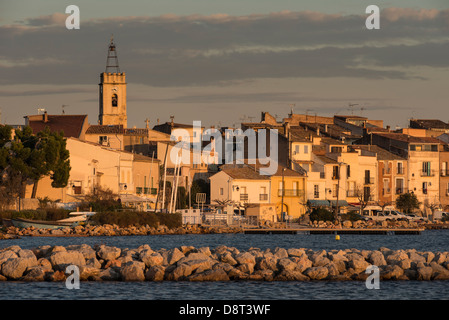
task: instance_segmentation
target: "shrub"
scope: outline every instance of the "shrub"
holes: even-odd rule
[[[350,211],[350,212],[341,215],[341,218],[344,222],[344,220],[357,221],[362,219],[362,218],[358,212],[354,211]]]
[[[69,210],[53,208],[47,208],[45,209],[32,210],[14,211],[4,211],[0,212],[0,218],[13,219],[17,218],[21,218],[35,220],[54,221],[66,218],[69,216]]]
[[[310,214],[310,220],[313,221],[317,220],[318,221],[333,221],[335,218],[333,213],[323,208],[314,208]]]
[[[90,220],[91,221],[98,224],[113,224],[117,225],[121,227],[136,226],[148,225],[155,228],[159,225],[166,225],[169,229],[175,228],[181,226],[182,222],[181,214],[175,214],[153,213],[148,212],[126,211],[113,211],[111,212],[99,212],[92,216]]]

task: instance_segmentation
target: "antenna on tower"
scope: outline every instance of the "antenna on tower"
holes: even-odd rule
[[[63,104],[62,107],[62,114],[65,114],[65,109],[64,108],[70,105],[67,105]]]
[[[109,46],[107,59],[106,68],[106,73],[120,73],[119,65],[118,60],[116,48],[113,38],[113,35],[111,35],[110,45]]]

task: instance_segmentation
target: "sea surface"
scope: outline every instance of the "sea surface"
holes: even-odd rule
[[[81,282],[80,289],[67,290],[65,283],[5,281],[0,283],[0,300],[158,300],[329,300],[445,300],[449,298],[449,281],[385,281],[380,283],[380,289],[367,289],[364,281],[350,281],[340,282],[330,281],[284,282],[235,281],[223,282],[163,282],[159,283],[149,282]],[[353,248],[373,250],[385,247],[392,249],[415,249],[419,251],[449,251],[449,230],[427,230],[418,235],[341,235],[339,240],[335,240],[335,235],[286,235],[274,234],[270,235],[220,234],[190,235],[163,235],[108,237],[23,237],[19,239],[0,241],[0,249],[15,245],[28,249],[42,245],[53,245],[88,244],[92,246],[98,244],[133,249],[147,243],[153,249],[165,248],[169,249],[183,245],[190,245],[198,248],[206,246],[212,248],[222,245],[235,247],[242,251],[254,247],[263,249],[288,248],[307,248],[315,250],[349,249]]]

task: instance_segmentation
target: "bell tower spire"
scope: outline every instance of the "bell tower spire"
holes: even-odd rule
[[[117,53],[115,43],[114,45],[113,35],[111,35],[110,44],[109,46],[107,60],[105,73],[120,73],[120,69],[119,66]]]
[[[105,73],[104,71],[100,76],[99,93],[99,123],[102,125],[120,125],[126,128],[127,124],[126,97],[126,76],[124,72],[120,72],[116,48],[112,35],[109,46]]]

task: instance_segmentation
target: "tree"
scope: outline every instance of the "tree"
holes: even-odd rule
[[[57,188],[62,188],[67,186],[70,173],[70,169],[69,152],[66,148],[66,142],[63,133],[51,132],[48,127],[36,135],[33,134],[32,130],[29,126],[16,130],[14,138],[11,137],[12,127],[5,126],[0,128],[0,169],[4,178],[6,173],[9,177],[14,177],[20,180],[20,185],[18,193],[18,198],[24,198],[26,185],[30,180],[33,184],[32,198],[36,198],[37,186],[38,181],[43,177],[49,175],[52,181],[51,186]]]
[[[420,204],[415,194],[413,193],[408,192],[408,193],[401,194],[396,200],[396,207],[406,213],[411,213],[414,209],[418,209]]]

